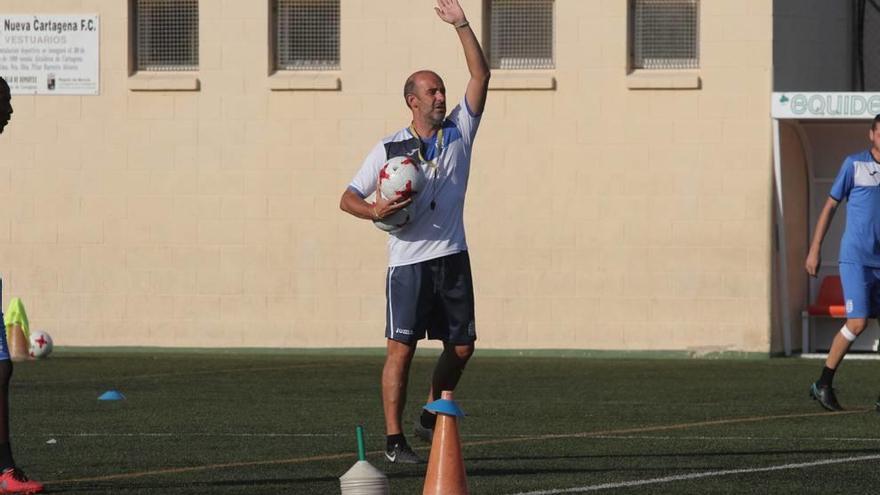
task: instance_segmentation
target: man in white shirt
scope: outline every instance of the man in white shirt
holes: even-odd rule
[[[437,0],[436,12],[442,20],[454,26],[463,48],[470,76],[463,100],[446,116],[446,90],[442,79],[434,72],[422,70],[411,75],[404,85],[404,97],[412,113],[411,126],[381,140],[371,151],[341,198],[341,209],[361,219],[382,220],[405,206],[411,209],[413,220],[389,236],[389,265],[386,283],[386,327],[387,353],[382,378],[382,391],[387,440],[386,457],[390,462],[417,463],[421,461],[406,442],[401,426],[410,364],[418,341],[425,337],[442,340],[444,349],[435,367],[428,401],[439,399],[441,391],[454,389],[473,350],[476,338],[473,287],[463,221],[463,213],[473,142],[485,104],[490,73],[484,54],[457,0]],[[380,170],[387,160],[401,155],[417,159],[427,180],[424,188],[412,197],[383,198],[378,192],[373,203],[365,199],[376,191]],[[416,426],[416,434],[428,442],[432,436],[435,417],[424,410]]]

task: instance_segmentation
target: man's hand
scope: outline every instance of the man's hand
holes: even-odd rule
[[[435,7],[436,14],[444,21],[453,25],[458,25],[466,21],[466,18],[462,8],[457,0],[437,0],[437,7]]]
[[[375,201],[372,207],[372,215],[374,220],[379,220],[388,216],[412,203],[412,197],[405,199],[399,195],[391,199],[386,199],[382,196],[380,186],[381,182],[381,178],[377,179],[377,184],[375,194]]]
[[[821,263],[820,253],[816,250],[811,249],[806,259],[805,264],[805,268],[808,274],[812,277],[817,277],[818,269]]]

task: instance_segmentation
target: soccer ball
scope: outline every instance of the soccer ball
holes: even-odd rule
[[[373,221],[377,228],[386,232],[394,233],[402,229],[412,219],[411,214],[410,206],[407,206],[382,219]]]
[[[424,174],[416,162],[408,157],[394,157],[387,161],[380,171],[379,180],[379,192],[385,200],[399,197],[403,199],[408,199],[423,188],[426,182]],[[395,233],[400,230],[413,219],[413,209],[411,205],[401,209],[390,215],[380,220],[374,220],[374,224],[381,230],[391,233]]]
[[[53,349],[53,342],[51,337],[48,333],[41,331],[32,331],[30,334],[30,347],[29,354],[31,357],[39,359],[48,357]]]
[[[379,186],[382,196],[387,199],[392,199],[399,196],[403,199],[408,199],[415,193],[419,192],[424,186],[426,182],[426,178],[417,163],[412,159],[408,157],[394,157],[387,161],[380,171],[380,181]]]

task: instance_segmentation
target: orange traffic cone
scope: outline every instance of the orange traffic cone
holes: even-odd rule
[[[423,495],[468,495],[468,490],[465,470],[456,418],[465,415],[452,400],[452,391],[443,391],[440,399],[424,407],[426,409],[437,413],[437,421],[435,426],[424,486]]]

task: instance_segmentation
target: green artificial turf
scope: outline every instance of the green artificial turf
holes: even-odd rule
[[[581,357],[520,357],[483,355],[476,353],[455,396],[468,416],[459,424],[471,494],[553,493],[608,484],[604,491],[618,493],[798,493],[874,493],[880,478],[880,446],[880,416],[872,408],[880,388],[880,361],[847,361],[838,374],[839,397],[849,414],[825,414],[807,395],[809,383],[817,377],[822,361],[793,359],[593,359]],[[379,451],[384,447],[379,381],[383,357],[374,353],[126,350],[62,350],[45,361],[16,364],[12,388],[12,441],[17,463],[54,493],[111,494],[339,494],[339,478],[356,460],[355,425],[365,425],[369,462],[389,475],[392,494],[420,494],[425,466],[386,465]],[[424,457],[429,452],[409,431],[423,401],[434,356],[419,355],[413,365],[406,424],[411,443]],[[124,393],[126,400],[104,403],[96,398],[110,388]],[[846,459],[853,460],[809,467],[790,467],[761,472],[756,469]],[[681,475],[702,476],[691,479],[670,480]]]

